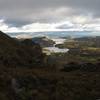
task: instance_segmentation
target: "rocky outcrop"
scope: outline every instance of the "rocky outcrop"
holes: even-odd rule
[[[53,40],[49,39],[46,37],[35,37],[37,38],[33,38],[32,41],[36,43],[40,44],[41,47],[52,47],[55,43]]]

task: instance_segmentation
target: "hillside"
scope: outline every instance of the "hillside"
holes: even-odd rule
[[[36,43],[40,44],[41,47],[50,47],[54,45],[56,43],[54,41],[46,37],[35,37],[37,38],[33,38],[32,41]]]
[[[59,54],[56,55],[54,54],[49,57],[46,56],[47,60],[46,64],[44,64],[44,60],[45,56],[42,52],[42,50],[40,46],[29,39],[28,39],[21,41],[16,40],[18,39],[13,39],[8,36],[2,32],[0,32],[0,100],[95,100],[100,99],[100,67],[99,69],[100,63],[82,63],[78,58],[79,63],[77,62],[72,62],[72,60],[76,61],[77,57],[78,56],[70,55],[68,56],[65,54],[59,56]],[[38,66],[43,66],[41,67]]]
[[[19,42],[16,40],[8,36],[2,32],[0,32],[0,65],[13,67],[16,66],[32,66],[36,64],[36,63],[38,64],[43,62],[44,53],[43,55],[42,50],[41,48],[38,44],[34,43],[30,46],[31,45],[27,44],[28,40],[27,42],[23,41],[24,42]]]

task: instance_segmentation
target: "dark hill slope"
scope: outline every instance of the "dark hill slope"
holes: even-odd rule
[[[17,40],[14,39],[8,36],[2,32],[0,30],[0,65],[7,66],[11,66],[9,67],[14,66],[32,66],[36,64],[43,63],[43,57],[44,55],[42,53],[41,47],[37,44],[34,43],[34,44],[30,46],[31,45],[27,45],[27,44],[28,43],[23,41],[22,43],[17,41]]]

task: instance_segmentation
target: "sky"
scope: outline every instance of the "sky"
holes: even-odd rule
[[[88,31],[99,32],[100,30],[100,0],[0,0],[0,30],[4,31],[5,32],[35,32],[52,31]]]

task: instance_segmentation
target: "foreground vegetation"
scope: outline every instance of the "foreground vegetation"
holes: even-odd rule
[[[100,98],[100,73],[98,72],[82,72],[78,71],[68,72],[57,72],[44,69],[29,69],[25,68],[27,69],[11,69],[3,70],[2,76],[0,76],[0,99],[3,100],[67,100],[95,100]]]
[[[53,54],[49,56],[46,56],[46,55],[42,53],[42,51],[41,47],[37,44],[36,44],[29,40],[26,40],[19,42],[11,38],[4,34],[4,33],[0,32],[0,83],[0,100],[95,100],[100,99],[100,65],[99,61],[100,61],[99,51],[100,50],[91,48],[93,49],[88,48],[89,52],[83,53],[74,51],[72,53],[72,51],[67,54]],[[96,52],[98,56],[94,55],[95,53],[93,52]],[[93,53],[90,52],[91,50]]]

